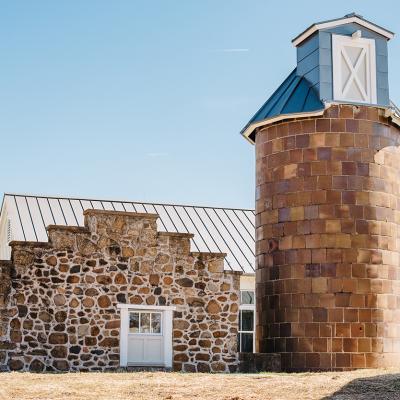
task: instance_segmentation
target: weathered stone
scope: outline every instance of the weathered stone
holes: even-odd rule
[[[130,302],[130,304],[141,304],[143,301],[142,297],[137,295],[135,296],[133,296],[129,298]]]
[[[70,273],[73,274],[80,273],[81,270],[81,266],[79,265],[75,265],[70,268]]]
[[[126,295],[123,293],[118,293],[117,295],[117,299],[118,303],[122,303],[125,304],[126,302]]]
[[[184,287],[192,287],[193,285],[193,280],[188,278],[179,278],[181,279],[176,279],[176,283],[181,286]]]
[[[231,289],[231,285],[228,283],[223,282],[225,283],[221,284],[221,291],[230,291]]]
[[[91,336],[95,336],[94,337],[99,335],[100,331],[100,328],[97,326],[93,326],[90,328],[90,332]]]
[[[135,254],[135,250],[130,247],[122,247],[122,256],[125,257],[133,257]]]
[[[33,327],[33,320],[29,319],[25,319],[23,323],[23,329],[27,330],[31,330]]]
[[[82,305],[87,308],[89,308],[93,307],[95,303],[93,299],[94,298],[87,297],[82,300]]]
[[[66,347],[62,346],[56,346],[50,351],[51,355],[55,358],[66,358],[68,354],[68,350]]]
[[[21,360],[17,359],[10,359],[8,363],[10,370],[13,371],[22,370],[24,368],[24,364]]]
[[[19,330],[21,326],[21,323],[19,319],[15,318],[11,320],[10,324],[10,328],[12,329]]]
[[[18,313],[19,317],[23,318],[24,317],[28,314],[28,308],[26,306],[22,305],[18,305],[17,307],[18,309]]]
[[[53,361],[53,364],[52,364],[54,368],[60,371],[68,371],[69,369],[69,363],[65,360],[57,359]]]
[[[45,365],[40,360],[36,359],[32,361],[29,367],[29,370],[32,372],[38,373],[43,371],[45,367]]]
[[[214,331],[213,334],[214,337],[217,338],[226,337],[228,334],[228,332],[224,331]]]
[[[160,276],[157,274],[150,274],[149,279],[149,283],[154,286],[157,286],[158,285],[160,280]]]
[[[188,297],[187,300],[188,305],[194,307],[203,307],[205,304],[203,299],[199,297]]]
[[[79,302],[76,298],[72,298],[69,304],[70,307],[72,308],[76,308],[78,307],[80,303]]]
[[[123,285],[127,283],[125,276],[121,273],[118,273],[114,278],[114,283],[119,285]]]
[[[104,339],[99,343],[99,346],[104,347],[117,347],[119,346],[119,342],[118,338],[113,338],[109,337]]]
[[[10,333],[10,338],[11,342],[16,343],[20,343],[22,340],[22,335],[21,331],[17,330],[12,330]]]
[[[183,367],[183,371],[186,372],[191,373],[195,373],[196,371],[196,365],[192,364],[184,364]]]
[[[94,288],[90,288],[86,290],[85,293],[86,296],[91,297],[97,296],[99,293],[100,292],[96,289]]]
[[[226,371],[226,364],[222,362],[213,362],[212,364],[211,362],[211,367],[212,371],[217,372],[222,372]]]
[[[52,344],[66,344],[68,341],[68,336],[66,335],[68,334],[55,332],[56,333],[51,333],[49,336],[49,343]]]
[[[32,295],[28,297],[28,303],[33,304],[39,303],[38,302],[38,297],[36,295]]]
[[[176,320],[176,318],[173,322],[173,327],[174,329],[185,330],[190,326],[189,322],[185,320]]]
[[[67,283],[74,284],[79,283],[80,281],[80,280],[79,276],[69,276],[67,279]]]
[[[54,296],[53,300],[55,305],[57,306],[61,306],[65,305],[66,301],[66,300],[65,296],[61,294],[58,294]]]
[[[96,279],[99,284],[104,285],[110,285],[112,282],[112,280],[110,276],[106,275],[98,275]]]
[[[174,361],[185,362],[187,362],[189,359],[186,353],[178,353],[174,355]]]
[[[172,277],[168,276],[166,276],[165,278],[164,276],[163,283],[166,285],[170,285],[174,282],[173,281]]]
[[[65,322],[67,318],[67,313],[64,311],[57,311],[55,314],[55,320],[60,323]],[[48,322],[50,321],[46,321],[44,322]]]
[[[56,266],[58,261],[56,257],[55,256],[51,256],[46,259],[46,264],[50,266],[54,267]]]
[[[213,299],[209,301],[206,307],[206,311],[210,314],[212,315],[219,314],[221,311],[221,307],[219,303],[215,300],[214,301]]]
[[[105,326],[106,329],[118,329],[120,326],[120,320],[114,320],[112,321],[108,321]]]
[[[73,354],[79,354],[81,350],[81,347],[79,346],[72,346],[69,348],[69,352]]]
[[[197,372],[204,373],[209,373],[211,371],[210,366],[208,363],[200,362],[197,365]]]
[[[132,284],[137,285],[141,285],[143,284],[143,280],[139,277],[138,276],[134,276],[132,280]]]
[[[111,302],[108,296],[107,295],[103,295],[98,298],[98,304],[100,308],[107,308],[111,306]]]
[[[210,355],[207,353],[197,353],[195,357],[196,360],[207,361],[211,360],[210,359]]]
[[[152,295],[146,298],[146,303],[149,305],[154,305],[155,303],[155,296]]]
[[[86,336],[85,339],[85,346],[91,347],[89,346],[95,346],[97,343],[97,339],[94,337]]]

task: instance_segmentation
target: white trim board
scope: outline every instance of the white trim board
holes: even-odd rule
[[[282,114],[262,120],[262,121],[255,122],[249,125],[242,134],[251,144],[254,144],[254,141],[250,139],[250,136],[255,129],[257,128],[287,119],[289,120],[297,118],[304,118],[323,115],[324,111],[330,107],[325,105],[324,109],[319,110],[310,112],[291,113],[287,114]]]
[[[296,47],[315,32],[322,29],[326,29],[334,27],[351,23],[355,23],[379,34],[383,36],[389,40],[394,37],[394,33],[369,22],[356,16],[351,17],[346,17],[341,19],[319,23],[311,26],[308,29],[292,40],[293,45]]]
[[[147,305],[138,305],[132,304],[118,303],[117,306],[118,309],[127,309],[146,310],[172,310],[172,311],[176,310],[176,306],[167,306]]]

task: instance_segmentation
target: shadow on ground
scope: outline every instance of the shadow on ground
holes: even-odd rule
[[[331,395],[322,398],[321,400],[367,400],[371,399],[384,400],[400,399],[400,374],[387,374],[370,377],[355,379]]]

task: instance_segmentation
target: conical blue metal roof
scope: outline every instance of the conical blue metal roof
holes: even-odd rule
[[[305,78],[297,75],[297,69],[295,68],[279,87],[250,120],[246,126],[240,132],[254,142],[254,130],[256,126],[251,130],[252,126],[258,123],[280,115],[296,114],[324,110],[324,105],[320,99],[317,92]]]

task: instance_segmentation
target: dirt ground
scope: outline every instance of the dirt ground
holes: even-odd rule
[[[286,400],[315,399],[335,400],[360,399],[400,399],[400,370],[361,370],[349,372],[309,373],[288,374],[282,373],[240,374],[190,374],[155,372],[113,373],[76,373],[56,374],[0,373],[0,400],[11,399],[25,400],[29,399],[54,400],[72,399],[77,400],[180,400],[184,399],[213,400],[253,400],[282,399]]]

